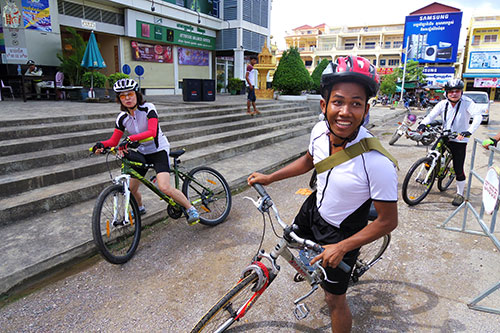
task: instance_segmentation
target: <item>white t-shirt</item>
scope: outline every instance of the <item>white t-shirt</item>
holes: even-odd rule
[[[342,222],[370,198],[378,201],[397,202],[397,190],[398,180],[395,165],[386,157],[377,151],[369,151],[353,158],[317,176],[317,204],[319,213],[324,220],[334,226],[339,227]],[[327,127],[324,120],[315,125],[311,133],[309,151],[315,164],[330,156],[330,144]],[[357,137],[346,145],[346,148],[358,142],[362,139],[373,136],[364,127],[360,127]]]
[[[257,71],[250,63],[247,67],[246,71],[249,75],[249,77],[248,78],[252,86],[256,87],[256,79]],[[248,82],[246,82],[247,84],[248,86]]]
[[[426,125],[430,123],[439,115],[441,115],[443,119],[444,129],[459,133],[466,131],[470,132],[471,134],[475,132],[482,122],[481,110],[468,96],[462,96],[460,101],[453,107],[451,103],[446,99],[439,102],[426,117],[420,123]],[[449,140],[462,143],[468,143],[468,138],[464,138],[463,140],[453,139]],[[473,117],[473,122],[469,126],[469,119]],[[458,108],[460,102],[459,110],[456,109]],[[446,115],[444,114],[446,109]]]

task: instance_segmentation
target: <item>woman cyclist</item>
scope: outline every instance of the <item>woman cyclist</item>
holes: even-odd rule
[[[188,200],[182,192],[170,185],[169,151],[171,146],[159,126],[158,115],[154,104],[146,102],[143,95],[138,90],[138,83],[132,79],[120,79],[114,84],[113,89],[117,95],[116,99],[120,106],[121,111],[116,120],[114,133],[110,139],[94,144],[93,151],[99,155],[105,147],[116,147],[126,130],[130,135],[118,145],[119,153],[130,159],[154,165],[156,173],[158,188],[164,193],[169,196],[186,209],[187,221],[191,226],[199,221],[199,215],[196,209]],[[133,177],[130,181],[130,190],[138,203],[140,213],[145,215],[146,211],[142,201],[142,197],[138,190],[141,182]],[[137,168],[136,171],[143,176],[146,174],[147,170]],[[137,148],[137,151],[129,150],[131,148]]]
[[[444,86],[446,93],[446,99],[439,102],[427,116],[422,121],[418,127],[419,132],[426,130],[426,125],[431,123],[438,115],[442,115],[444,129],[459,133],[456,139],[450,139],[447,144],[452,152],[453,160],[453,167],[456,173],[457,193],[452,202],[453,206],[460,206],[464,201],[465,176],[464,167],[468,137],[477,130],[482,120],[481,111],[471,99],[463,95],[464,83],[461,79],[451,79]],[[470,118],[473,118],[473,122],[469,125]]]

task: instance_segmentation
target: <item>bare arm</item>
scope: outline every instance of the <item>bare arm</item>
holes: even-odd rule
[[[396,228],[398,223],[397,206],[397,202],[390,202],[374,201],[374,205],[378,214],[378,218],[357,233],[346,239],[338,243],[323,246],[326,250],[311,261],[313,263],[321,259],[324,259],[322,264],[325,268],[327,266],[336,267],[340,262],[346,253],[373,241],[389,233]]]
[[[307,151],[307,153],[288,165],[280,169],[269,175],[262,174],[257,172],[252,173],[248,178],[247,181],[249,185],[253,185],[255,183],[259,183],[263,185],[267,185],[273,182],[303,174],[311,170],[314,166],[313,159],[311,155]]]

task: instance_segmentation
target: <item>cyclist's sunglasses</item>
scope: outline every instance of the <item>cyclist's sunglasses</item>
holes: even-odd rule
[[[133,91],[131,91],[127,93],[120,94],[119,97],[121,100],[125,100],[128,96],[128,98],[133,98],[135,96],[135,92]]]

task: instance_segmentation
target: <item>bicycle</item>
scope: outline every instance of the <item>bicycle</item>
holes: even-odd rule
[[[102,256],[109,262],[115,264],[122,264],[131,259],[135,252],[139,243],[141,232],[141,218],[137,202],[129,190],[130,177],[136,178],[168,204],[167,213],[172,219],[178,219],[185,213],[185,209],[171,198],[159,190],[154,183],[155,176],[149,180],[139,174],[132,166],[146,169],[153,168],[153,165],[130,160],[117,154],[115,148],[106,148],[103,152],[106,156],[106,161],[111,179],[113,183],[102,191],[96,201],[92,217],[92,229],[94,242]],[[182,191],[192,205],[196,207],[200,214],[200,223],[209,226],[217,225],[226,219],[231,209],[232,199],[229,185],[221,174],[213,168],[202,166],[196,167],[186,173],[179,169],[180,157],[185,151],[183,150],[170,151],[170,157],[174,159],[173,168],[170,172],[174,174],[175,186],[178,190],[182,179]],[[111,153],[121,160],[121,174],[113,179],[108,159]]]
[[[437,187],[442,192],[448,189],[455,178],[455,172],[452,163],[453,157],[451,151],[446,143],[448,139],[452,139],[457,137],[458,133],[447,130],[443,130],[438,138],[426,156],[417,160],[410,168],[406,175],[402,185],[402,196],[404,201],[410,206],[418,204],[427,196],[431,189],[436,178],[438,179]]]
[[[203,316],[191,331],[191,333],[204,332],[222,332],[229,328],[234,322],[241,320],[262,294],[276,278],[280,270],[277,260],[280,255],[297,271],[294,278],[295,282],[307,281],[311,285],[311,290],[303,296],[294,301],[295,306],[294,315],[299,320],[306,318],[310,311],[302,301],[311,295],[316,291],[323,280],[327,279],[325,271],[320,262],[310,265],[310,260],[324,250],[320,245],[310,240],[303,239],[295,233],[296,229],[294,225],[290,226],[280,219],[278,210],[260,183],[252,185],[261,197],[256,201],[249,198],[263,215],[265,227],[266,212],[276,235],[270,212],[271,207],[276,219],[283,230],[283,236],[269,254],[259,247],[257,254],[243,271],[239,281]],[[351,280],[354,283],[376,263],[380,260],[382,255],[388,247],[390,240],[390,235],[388,234],[369,244],[370,246],[363,246],[352,273]],[[347,272],[351,269],[342,260],[339,267]],[[298,258],[290,249],[299,251]],[[261,260],[266,259],[271,265],[265,265]]]

